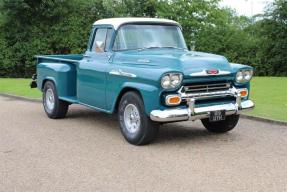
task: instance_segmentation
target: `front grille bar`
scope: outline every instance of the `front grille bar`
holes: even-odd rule
[[[217,90],[229,89],[231,87],[230,83],[215,83],[213,84],[209,84],[195,85],[191,85],[183,86],[182,92],[183,91],[187,93],[196,92],[207,92]]]
[[[234,96],[234,91],[233,93],[232,89],[229,89],[225,91],[216,91],[210,92],[194,93],[188,93],[180,92],[179,90],[179,94],[180,94],[182,99],[184,99],[182,100],[190,98],[199,99],[197,100],[203,99],[216,98],[230,96]]]

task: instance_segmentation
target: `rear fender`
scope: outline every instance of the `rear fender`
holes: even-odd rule
[[[76,70],[74,65],[72,64],[56,63],[39,63],[37,67],[37,84],[39,89],[42,90],[45,82],[48,80],[53,82],[55,84],[59,97],[71,96],[75,96],[76,94]]]

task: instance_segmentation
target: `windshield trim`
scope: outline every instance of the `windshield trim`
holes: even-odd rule
[[[114,49],[114,44],[117,37],[118,33],[119,30],[126,25],[152,25],[169,26],[174,26],[179,28],[182,33],[182,28],[181,26],[174,23],[163,23],[147,22],[133,22],[129,23],[125,23],[119,26],[117,30],[116,30],[112,41],[112,45],[111,49],[113,52],[117,52],[128,51],[139,50],[143,48],[127,49],[122,49],[118,50]],[[188,50],[185,39],[184,38],[183,33],[182,35],[184,42],[185,48],[182,48],[182,49],[182,50]],[[181,49],[181,47],[180,49],[179,47],[178,50]]]
[[[112,50],[116,52],[127,51],[143,51],[153,49],[171,49],[180,50],[184,51],[189,49],[186,48],[174,47],[162,46],[164,47],[150,47],[138,48],[130,49],[126,49]]]

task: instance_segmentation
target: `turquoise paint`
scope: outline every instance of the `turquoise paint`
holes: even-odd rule
[[[105,53],[99,53],[99,54],[88,52],[85,54],[90,57],[85,58],[78,63],[77,70],[77,96],[79,101],[86,104],[91,106],[95,106],[99,108],[106,109],[106,100],[105,102],[106,94],[106,69],[108,64],[107,57]]]
[[[37,84],[39,89],[42,89],[44,80],[49,80],[53,81],[56,86],[57,90],[59,96],[72,96],[76,95],[76,70],[75,65],[71,64],[57,63],[45,63],[47,62],[38,64],[37,69]]]
[[[79,54],[61,55],[37,56],[37,84],[39,89],[42,89],[43,81],[50,80],[55,83],[60,99],[73,103],[78,103],[104,112],[111,113],[115,111],[116,103],[122,90],[128,88],[136,89],[142,96],[146,112],[148,115],[152,110],[170,108],[162,104],[163,94],[176,93],[180,87],[169,90],[162,90],[160,83],[160,79],[165,73],[174,72],[179,72],[183,74],[183,83],[189,83],[213,81],[228,80],[234,82],[234,85],[239,88],[248,88],[250,91],[250,83],[240,84],[235,83],[235,75],[238,70],[252,67],[244,65],[229,63],[225,57],[217,55],[199,52],[166,48],[140,51],[136,50],[117,52],[112,52],[112,45],[115,38],[116,31],[115,30],[111,40],[112,44],[108,46],[108,51],[104,53],[96,53],[91,50],[91,46],[96,28],[104,26],[94,26],[92,30],[91,35],[85,56]],[[191,77],[189,73],[199,72],[207,69],[217,69],[225,71],[231,71],[230,75],[223,76],[201,77]],[[136,78],[130,77],[118,76],[109,74],[110,71],[120,69],[125,72],[135,74]]]

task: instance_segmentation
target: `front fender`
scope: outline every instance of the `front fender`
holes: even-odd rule
[[[238,70],[243,69],[253,69],[253,67],[246,65],[234,63],[230,63],[231,68],[232,72],[232,73],[236,73]]]
[[[249,92],[250,93],[250,81],[245,83],[237,83],[235,79],[236,75],[236,73],[240,70],[249,69],[253,69],[253,67],[246,65],[234,63],[230,63],[232,71],[232,73],[234,77],[234,82],[236,83],[234,83],[237,88],[247,88]],[[247,98],[245,99],[249,99],[250,94],[249,94]]]
[[[117,102],[120,98],[123,92],[123,91],[133,89],[133,90],[137,90],[140,93],[144,103],[145,108],[145,112],[146,112],[148,116],[152,110],[159,108],[160,102],[160,92],[158,88],[156,86],[142,83],[136,82],[124,82],[121,87],[115,91],[114,90],[114,94],[107,98],[108,100],[108,105],[110,102],[112,110],[113,111],[115,111]]]

